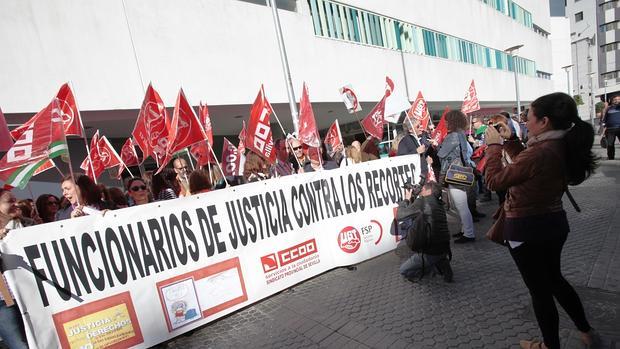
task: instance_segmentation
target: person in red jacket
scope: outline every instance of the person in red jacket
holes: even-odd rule
[[[521,348],[560,348],[558,312],[553,298],[563,307],[580,332],[582,341],[589,347],[597,341],[597,336],[588,322],[580,298],[561,273],[561,253],[569,231],[569,225],[562,203],[562,197],[568,186],[580,184],[594,172],[597,160],[591,151],[594,139],[593,127],[580,119],[574,99],[565,93],[554,93],[540,97],[533,102],[529,111],[527,125],[529,136],[526,149],[505,123],[499,123],[500,133],[493,127],[488,127],[485,133],[488,147],[486,154],[487,161],[485,178],[489,188],[493,190],[509,190],[503,206],[505,217],[503,228],[503,237],[530,293],[537,321],[542,333],[543,341],[521,341]],[[513,162],[502,166],[502,150],[510,155]]]

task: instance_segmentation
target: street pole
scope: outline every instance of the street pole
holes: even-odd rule
[[[275,30],[280,53],[281,62],[286,83],[290,109],[295,133],[298,134],[298,114],[291,77],[287,56],[280,23],[275,0],[266,0],[271,8],[272,12]]]
[[[519,93],[518,79],[517,70],[517,63],[516,59],[517,57],[515,53],[517,50],[524,46],[525,45],[521,44],[509,48],[503,51],[506,53],[510,54],[512,58],[513,64],[513,68],[515,84],[515,89],[517,108],[517,114],[516,112],[517,117],[520,117],[521,109],[521,105]]]
[[[517,107],[517,116],[519,119],[521,112],[521,107],[519,91],[518,79],[517,70],[516,59],[516,55],[512,53],[513,61],[514,78],[515,82],[516,99]]]
[[[570,81],[569,68],[570,68],[574,65],[570,64],[572,65],[568,65],[561,68],[564,69],[566,73],[567,83],[567,94],[571,96],[572,97]]]

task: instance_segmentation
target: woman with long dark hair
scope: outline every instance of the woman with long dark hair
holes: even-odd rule
[[[568,94],[554,93],[537,98],[531,105],[528,115],[527,126],[529,137],[526,150],[507,124],[499,123],[499,132],[493,127],[487,127],[486,134],[487,149],[486,182],[491,190],[509,190],[503,207],[505,218],[501,233],[530,293],[537,321],[543,337],[543,342],[521,340],[521,348],[560,348],[558,312],[553,298],[563,307],[580,332],[583,343],[589,347],[597,343],[597,336],[587,321],[583,306],[578,295],[561,274],[561,253],[569,231],[569,224],[561,202],[568,185],[579,185],[595,171],[597,159],[591,151],[595,135],[592,126],[579,118],[576,103]],[[512,163],[502,166],[502,149],[511,157]]]
[[[173,169],[169,168],[164,168],[161,172],[153,176],[151,185],[152,189],[152,193],[155,201],[169,200],[178,198],[178,195],[180,191],[180,187],[176,179],[177,174]]]

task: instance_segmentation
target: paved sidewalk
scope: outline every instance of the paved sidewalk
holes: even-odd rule
[[[455,283],[445,284],[441,277],[426,277],[417,282],[408,282],[398,275],[398,266],[411,254],[404,247],[357,265],[357,270],[335,269],[197,330],[190,336],[182,336],[168,343],[169,348],[243,348],[276,347],[299,348],[303,347],[352,348],[517,348],[520,339],[540,338],[527,290],[507,251],[502,247],[484,239],[484,234],[492,221],[485,217],[476,225],[478,242],[462,246],[453,246]],[[563,272],[582,297],[590,322],[603,336],[603,348],[620,348],[620,205],[620,161],[603,161],[596,174],[582,185],[571,190],[583,211],[577,214],[566,199],[565,205],[572,229],[563,253]],[[561,335],[564,348],[580,348],[578,334],[561,309]],[[490,215],[498,204],[494,202],[480,205],[480,210]],[[451,231],[458,230],[451,216]],[[604,156],[601,148],[598,155]]]

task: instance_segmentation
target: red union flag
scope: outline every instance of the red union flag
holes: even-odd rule
[[[430,115],[428,111],[428,107],[426,102],[420,90],[415,100],[411,107],[407,113],[407,117],[416,119],[420,121],[420,129],[426,129],[430,120]]]
[[[167,154],[171,155],[187,147],[199,142],[204,141],[207,137],[193,109],[187,100],[182,89],[180,89],[175,106],[172,119],[170,126],[170,131],[168,137],[168,145]]]
[[[166,150],[168,146],[168,138],[170,126],[168,116],[163,101],[155,89],[149,84],[132,134],[137,144],[143,152],[143,161],[149,156],[153,157],[158,165],[163,161],[166,155]]]
[[[442,144],[441,143],[447,134],[448,133],[447,129],[447,125],[445,119],[446,114],[450,111],[449,107],[446,107],[437,126],[431,135],[431,139],[438,144]]]
[[[385,104],[386,96],[384,96],[377,104],[368,115],[361,122],[363,127],[369,135],[379,140],[382,140],[383,134],[383,129],[385,108]]]
[[[95,180],[104,172],[105,168],[103,163],[99,155],[99,130],[97,130],[93,136],[91,140],[90,147],[90,155],[87,155],[81,164],[80,168],[85,171],[86,175]]]
[[[242,128],[238,136],[239,140],[238,149],[239,153],[244,154],[245,152],[246,127],[245,121],[243,121]]]
[[[0,180],[4,182],[6,187],[17,187],[23,189],[36,170],[48,160],[50,153],[49,149],[52,142],[52,102],[48,106],[38,113],[36,118],[31,118],[32,122],[21,132],[20,136],[0,161]]]
[[[386,77],[386,85],[385,96],[388,97],[389,97],[394,90],[394,83],[387,75]]]
[[[120,157],[121,155],[121,160],[128,166],[137,166],[139,163],[139,159],[135,150],[135,148],[133,142],[131,138],[128,138],[122,147]]]
[[[276,155],[274,149],[273,139],[270,124],[270,115],[272,114],[273,110],[270,104],[264,94],[264,89],[262,84],[260,90],[252,107],[250,113],[250,118],[245,142],[245,146],[267,160],[271,163],[275,163]]]
[[[320,147],[320,139],[316,128],[316,124],[311,104],[310,103],[308,90],[306,85],[304,82],[302,96],[300,100],[299,126],[299,138],[301,142],[306,144],[312,147]]]
[[[224,176],[236,176],[239,172],[240,158],[240,154],[238,150],[228,139],[224,138],[224,142],[223,146],[221,163]]]
[[[72,135],[76,136],[83,137],[81,117],[77,108],[74,96],[67,82],[61,86],[61,87],[56,96],[58,113],[62,117],[64,128],[64,132],[66,136]],[[19,138],[21,135],[45,109],[38,113],[25,123],[19,127],[11,131],[11,136],[15,139]]]
[[[6,151],[11,148],[13,144],[5,117],[4,116],[1,109],[0,110],[0,151]]]
[[[215,159],[212,154],[210,149],[211,145],[208,142],[204,141],[195,144],[190,147],[190,153],[196,160],[199,166],[204,166],[210,163],[216,163]]]
[[[467,114],[475,111],[480,110],[480,106],[479,101],[476,90],[474,80],[472,80],[468,90],[467,91],[463,103],[461,111],[465,114]]]
[[[342,138],[340,132],[338,121],[337,118],[332,124],[328,130],[324,138],[324,142],[326,147],[327,153],[331,159],[334,155],[338,146],[343,146]]]
[[[209,144],[213,145],[213,136],[211,120],[206,102],[204,106],[200,101],[199,108],[199,117],[200,123],[203,127],[205,133],[209,142]]]
[[[98,145],[99,157],[105,169],[113,168],[117,166],[122,165],[123,163],[120,157],[115,150],[111,145],[105,136],[103,136],[98,140]]]
[[[341,95],[346,108],[349,113],[354,113],[362,110],[357,97],[353,90],[351,84],[346,85],[339,89],[339,92]]]

